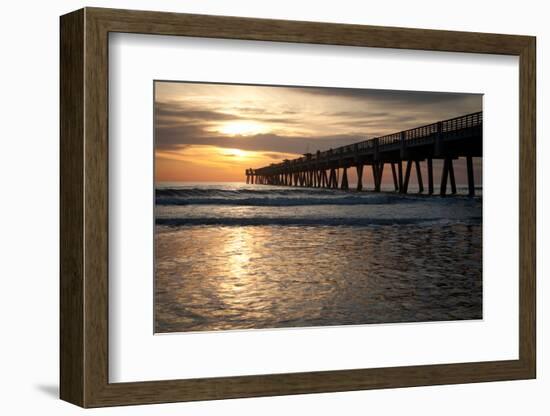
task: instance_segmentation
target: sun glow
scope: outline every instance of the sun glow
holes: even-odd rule
[[[239,158],[245,158],[248,154],[249,153],[245,151],[240,149],[234,148],[226,148],[224,149],[220,149],[220,153],[221,152],[223,156],[229,156]]]
[[[265,132],[267,130],[265,126],[261,124],[256,122],[246,121],[235,121],[233,122],[229,122],[224,124],[219,128],[219,132],[229,135],[239,135],[246,136],[258,134]]]

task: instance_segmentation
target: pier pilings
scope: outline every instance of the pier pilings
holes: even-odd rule
[[[245,170],[246,184],[286,186],[351,190],[347,170],[354,167],[358,178],[355,191],[381,191],[385,164],[389,164],[391,168],[391,178],[395,192],[407,194],[414,164],[419,193],[425,193],[422,167],[424,163],[427,174],[427,194],[434,195],[434,160],[442,160],[441,179],[439,192],[440,196],[455,195],[457,191],[454,168],[454,161],[460,158],[465,158],[468,183],[468,196],[475,196],[473,157],[482,157],[482,111],[396,133],[363,141],[333,149],[306,154],[302,157],[256,169],[250,168]],[[365,180],[365,167],[369,167],[372,172],[372,184]]]

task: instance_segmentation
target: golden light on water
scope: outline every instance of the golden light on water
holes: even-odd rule
[[[243,284],[248,283],[246,278],[249,273],[248,272],[249,262],[252,255],[254,240],[247,228],[243,227],[239,227],[239,229],[235,231],[233,237],[226,242],[224,249],[228,254],[228,273],[241,284],[237,287],[233,287],[233,290],[238,290]]]

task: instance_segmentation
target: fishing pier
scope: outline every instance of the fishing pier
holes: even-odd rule
[[[355,167],[357,175],[356,191],[364,190],[363,175],[365,167],[372,169],[373,182],[371,191],[380,192],[383,172],[387,164],[391,169],[395,191],[406,195],[414,164],[419,193],[425,193],[424,181],[421,169],[421,163],[426,163],[427,179],[427,193],[431,195],[434,191],[433,159],[443,160],[439,193],[444,197],[447,193],[450,184],[450,194],[457,194],[453,162],[459,158],[466,158],[466,162],[469,196],[475,196],[473,157],[482,157],[482,111],[395,133],[362,141],[333,149],[306,154],[302,157],[256,169],[246,169],[246,184],[305,187],[350,190],[347,170]]]

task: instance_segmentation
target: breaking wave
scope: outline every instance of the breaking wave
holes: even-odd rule
[[[182,189],[157,189],[155,193],[156,205],[229,205],[252,206],[290,206],[313,205],[377,205],[390,203],[398,197],[394,195],[387,194],[357,193],[353,193],[335,190],[290,188],[281,190],[277,189],[266,190],[248,189],[233,190],[192,188]],[[423,198],[412,196],[399,196],[400,200],[404,198],[411,202]]]

